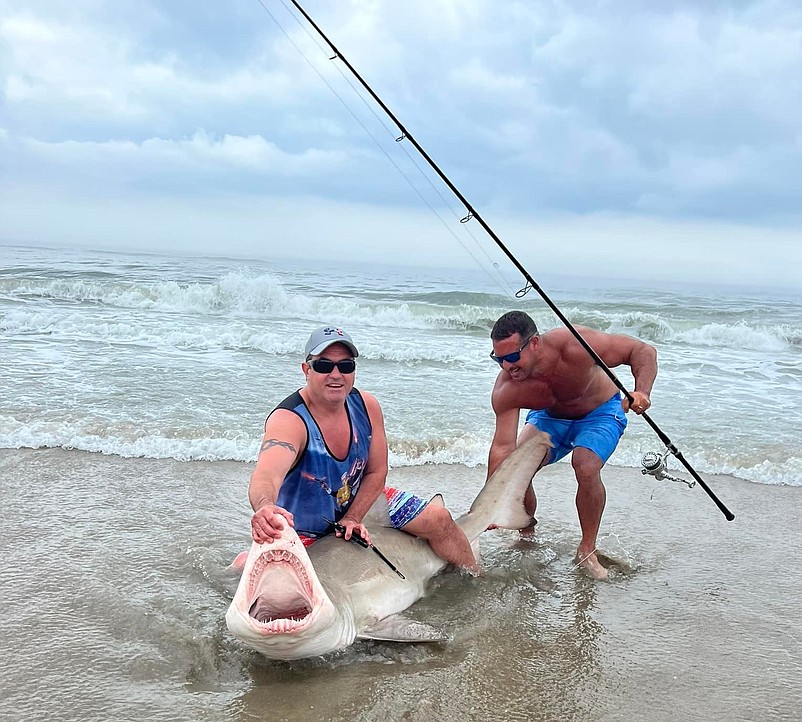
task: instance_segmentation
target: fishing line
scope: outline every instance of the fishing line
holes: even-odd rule
[[[438,219],[446,230],[471,257],[477,265],[496,283],[508,293],[512,293],[510,286],[498,269],[498,264],[494,262],[483,246],[469,228],[464,229],[473,240],[475,246],[485,257],[496,273],[496,277],[460,238],[437,210],[422,193],[344,99],[329,82],[294,40],[283,26],[262,0],[257,0],[290,43],[343,106],[379,150],[383,154],[422,201]],[[462,221],[460,216],[401,142],[405,139],[405,135],[398,136],[390,129],[339,65],[334,65],[338,73],[377,121],[396,142],[401,150],[431,188],[440,198],[456,219]],[[323,53],[328,55],[325,49],[300,21],[283,0],[279,0],[293,19],[319,49]]]
[[[338,63],[333,65],[341,77],[379,124],[395,142],[431,189],[451,212],[455,219],[460,222],[478,250],[483,254],[496,273],[499,287],[508,293],[512,293],[510,286],[498,269],[498,265],[490,256],[484,246],[465,223],[470,218],[459,215],[449,199],[444,195],[401,141],[406,139],[404,132],[399,136],[390,128],[367,100],[360,89],[342,69]],[[482,269],[492,277],[491,271],[482,264],[459,238],[436,210],[420,192],[411,180],[390,157],[378,141],[359,120],[342,97],[338,95],[330,85],[326,83],[338,99],[349,111],[381,151],[397,169],[407,183],[429,208],[453,237]],[[317,39],[289,8],[284,0],[279,1],[291,17],[323,54],[329,55]],[[281,30],[311,67],[317,70],[312,62],[305,56],[301,50],[289,37],[282,27]],[[278,25],[277,21],[265,6],[263,0],[259,1]],[[328,60],[336,60],[336,55]],[[325,81],[319,71],[318,76]]]
[[[591,556],[597,552],[597,548],[596,547],[589,553],[575,562],[568,572],[555,583],[555,587],[558,585],[567,578],[567,576],[577,569]]]
[[[525,279],[527,284],[515,295],[521,297],[533,289],[537,292],[546,304],[625,397],[632,404],[633,398],[623,384],[535,280],[489,225],[407,129],[296,0],[289,0],[326,43],[335,54],[330,60],[339,59],[399,129],[400,133],[399,140],[408,140],[433,170],[465,207],[467,213],[459,220],[462,225],[475,219]],[[732,521],[735,517],[704,481],[667,436],[645,411],[639,415],[645,420],[666,447],[683,465],[718,507],[728,521]],[[263,0],[259,0],[260,5],[273,17],[264,4]],[[349,113],[354,114],[346,104]],[[316,67],[315,72],[322,78]],[[364,128],[363,124],[357,119],[360,125]],[[335,96],[343,102],[339,95]]]
[[[570,575],[577,569],[592,555],[598,552],[604,554],[600,552],[598,547],[594,547],[592,551],[574,563],[568,571],[568,572],[555,582],[553,586],[553,591],[560,591],[555,589]],[[613,533],[609,533],[604,536],[614,536],[627,555],[629,556],[629,553],[626,549],[620,542],[617,535]]]
[[[563,594],[561,590],[557,587],[577,569],[581,566],[584,561],[597,551],[595,547],[591,552],[574,563],[565,574],[556,581],[552,583],[551,588],[547,590],[548,594],[562,599]]]

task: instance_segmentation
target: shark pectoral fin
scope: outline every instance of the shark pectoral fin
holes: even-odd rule
[[[376,527],[392,528],[392,523],[390,519],[387,498],[384,493],[380,493],[377,499],[368,511],[363,519],[363,523],[367,526],[369,530]]]
[[[243,551],[238,554],[228,567],[242,573],[245,566],[249,552],[247,551]]]
[[[369,639],[387,641],[415,643],[448,641],[449,637],[442,632],[427,624],[409,619],[400,614],[395,614],[381,620],[360,632],[357,637],[361,639]]]

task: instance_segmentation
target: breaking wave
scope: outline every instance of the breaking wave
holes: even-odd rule
[[[514,304],[501,295],[454,292],[426,293],[395,293],[393,299],[376,299],[375,294],[351,295],[319,295],[288,291],[278,276],[269,273],[256,276],[232,272],[208,283],[181,283],[170,280],[148,283],[113,280],[0,278],[0,299],[16,302],[16,309],[0,314],[0,329],[11,334],[64,334],[123,341],[149,341],[190,348],[246,348],[282,352],[258,330],[248,326],[258,319],[284,320],[288,323],[313,323],[322,318],[336,319],[353,326],[468,333],[470,337],[485,338],[499,314]],[[702,348],[732,348],[774,351],[802,347],[802,328],[786,324],[752,324],[742,319],[719,323],[667,320],[657,312],[604,310],[574,305],[562,310],[572,323],[615,333],[624,333],[657,343],[673,343]],[[187,318],[213,324],[215,318],[230,325],[224,334],[187,331]],[[155,309],[165,313],[166,322],[158,328],[136,328],[138,313]],[[530,311],[542,329],[550,329],[559,323],[547,310]],[[118,314],[86,314],[86,305],[109,311],[120,310]]]

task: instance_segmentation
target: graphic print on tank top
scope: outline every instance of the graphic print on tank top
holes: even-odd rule
[[[370,421],[363,399],[357,390],[353,389],[346,399],[346,408],[350,425],[350,443],[348,452],[343,459],[336,458],[327,447],[321,431],[299,392],[294,393],[277,407],[289,410],[296,414],[303,420],[307,430],[307,446],[298,463],[284,478],[276,503],[294,513],[296,528],[321,536],[330,529],[322,520],[326,518],[338,521],[345,513],[351,501],[358,490],[367,464],[372,433]]]

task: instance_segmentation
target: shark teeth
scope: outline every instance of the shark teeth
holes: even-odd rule
[[[282,549],[270,549],[262,553],[255,562],[249,574],[249,597],[252,601],[249,607],[249,619],[254,628],[264,634],[282,634],[296,631],[308,625],[313,608],[314,592],[305,566],[292,552]],[[270,587],[269,601],[261,596],[261,590]],[[275,591],[280,586],[286,590],[277,601]]]

